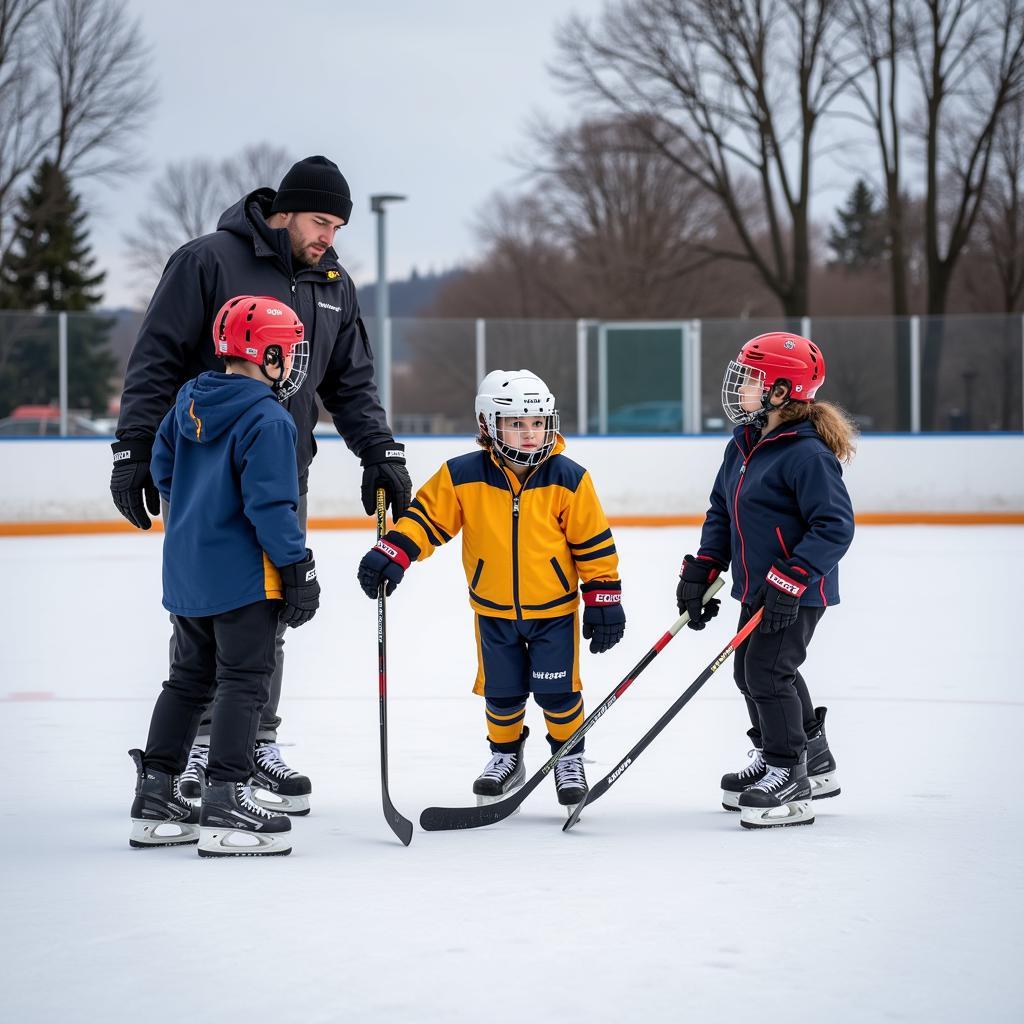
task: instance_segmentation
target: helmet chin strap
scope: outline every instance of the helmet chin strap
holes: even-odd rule
[[[763,431],[767,423],[770,413],[780,411],[787,407],[792,401],[788,387],[786,394],[779,405],[772,405],[771,398],[773,393],[778,384],[776,383],[767,391],[763,393],[761,401],[761,409],[755,416],[752,422],[758,429]]]
[[[268,381],[275,395],[279,397],[279,393],[285,381],[286,377],[284,370],[284,361],[280,354],[280,351],[275,346],[268,349],[264,356],[264,360],[260,365],[261,372]],[[276,351],[278,353],[274,360],[274,365],[276,365],[279,371],[276,377],[271,376],[267,371],[268,364],[266,358]]]

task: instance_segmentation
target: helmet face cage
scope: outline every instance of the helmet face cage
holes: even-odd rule
[[[278,400],[283,402],[294,396],[300,389],[307,376],[310,356],[308,342],[304,340],[291,346],[290,352],[292,363],[290,371],[286,377],[272,383],[272,387]]]
[[[722,392],[722,406],[730,421],[737,424],[748,424],[753,422],[764,414],[770,390],[766,381],[766,375],[763,369],[732,360],[727,365],[723,379]],[[749,403],[754,396],[758,401],[758,408],[751,410],[743,408],[744,398]]]
[[[511,463],[524,466],[535,466],[547,458],[556,443],[559,426],[559,416],[556,410],[545,415],[537,412],[517,413],[500,413],[492,412],[484,414],[486,429],[495,449]],[[506,420],[530,420],[543,417],[545,423],[542,443],[535,449],[519,449],[502,440],[502,434],[509,429],[507,424],[503,426],[499,421]]]

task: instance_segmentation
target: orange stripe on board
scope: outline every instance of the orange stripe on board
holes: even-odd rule
[[[1024,525],[1024,512],[988,513],[954,513],[910,512],[904,513],[866,512],[855,515],[856,524],[860,526],[885,525]],[[0,522],[0,537],[127,533],[136,534],[143,532],[160,533],[163,529],[162,521],[155,519],[150,531],[139,531],[125,521]],[[682,515],[678,516],[635,516],[609,517],[609,524],[614,527],[700,527],[705,519],[700,515]],[[310,530],[372,530],[372,521],[365,517],[315,517],[309,519],[308,525]]]

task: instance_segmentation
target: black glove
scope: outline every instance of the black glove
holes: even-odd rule
[[[593,581],[582,585],[581,589],[585,607],[583,617],[582,636],[586,639],[591,639],[590,648],[591,653],[603,653],[613,647],[623,638],[626,618],[621,603],[621,583],[617,581]]]
[[[155,516],[160,513],[160,498],[150,472],[151,442],[139,440],[125,441],[111,444],[114,459],[110,486],[113,501],[118,511],[135,527],[146,530],[151,528],[150,515]]]
[[[363,471],[361,494],[362,504],[368,516],[376,513],[376,493],[379,488],[385,488],[385,502],[390,505],[392,517],[397,519],[407,508],[412,498],[412,481],[407,471],[404,444],[394,441],[372,446],[362,453],[361,460]]]
[[[807,570],[791,563],[773,563],[766,576],[766,585],[762,594],[762,600],[764,611],[760,627],[761,633],[773,633],[783,630],[797,621],[801,597],[805,590],[809,575]]]
[[[382,581],[386,583],[386,595],[390,596],[403,578],[405,571],[418,554],[414,544],[396,531],[388,531],[361,560],[357,572],[357,579],[363,591],[372,599],[377,599]]]
[[[306,548],[306,560],[285,566],[279,569],[283,584],[284,604],[279,617],[287,626],[298,627],[309,621],[315,614],[319,606],[320,590],[312,551]]]
[[[717,578],[721,571],[717,563],[705,558],[695,558],[690,555],[686,555],[680,571],[680,579],[676,593],[679,614],[689,613],[688,627],[695,630],[702,630],[708,622],[718,614],[721,602],[716,598],[710,598],[706,604],[702,604],[703,597],[709,585]]]

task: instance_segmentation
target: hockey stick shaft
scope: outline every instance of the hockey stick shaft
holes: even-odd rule
[[[676,715],[730,657],[760,623],[763,613],[762,607],[749,619],[729,643],[634,746],[612,771],[592,787],[563,826],[563,831],[567,831],[578,821],[584,807],[599,799],[625,772]]]
[[[385,582],[381,581],[377,600],[378,622],[377,636],[378,642],[379,712],[382,801],[384,816],[392,830],[406,847],[410,844],[413,832],[413,824],[398,812],[390,798],[388,779],[387,700],[386,617]],[[384,536],[386,522],[386,495],[383,487],[376,490],[377,541]]]
[[[626,676],[590,714],[579,727],[523,785],[502,800],[483,806],[450,808],[440,807],[428,807],[420,814],[420,826],[428,831],[474,828],[493,824],[511,815],[554,767],[558,760],[582,738],[623,694],[689,620],[688,614],[683,612]],[[720,577],[710,585],[702,600],[705,604],[722,586],[724,582]]]

